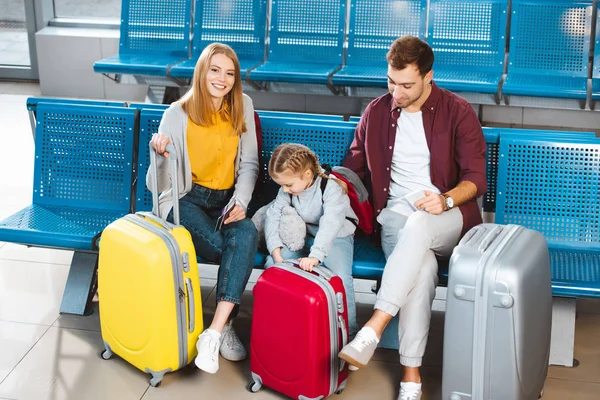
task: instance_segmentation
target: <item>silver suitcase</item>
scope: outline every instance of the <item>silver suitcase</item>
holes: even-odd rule
[[[444,338],[442,391],[444,400],[537,400],[543,389],[548,369],[552,315],[551,276],[547,243],[541,233],[515,225],[481,224],[468,232],[454,250],[450,262]]]

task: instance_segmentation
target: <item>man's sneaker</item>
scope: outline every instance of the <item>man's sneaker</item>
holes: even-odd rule
[[[354,366],[364,368],[373,355],[379,341],[375,332],[371,327],[363,327],[357,334],[355,338],[342,349],[339,354],[339,357]]]
[[[222,332],[220,350],[220,354],[226,359],[230,361],[239,361],[243,360],[247,358],[247,352],[236,333],[234,329],[231,321],[226,324]]]
[[[219,368],[219,351],[221,334],[217,331],[210,329],[206,329],[199,337],[196,345],[198,352],[195,363],[198,368],[206,372],[213,374],[217,372]]]
[[[421,383],[407,382],[401,382],[400,391],[399,395],[398,400],[420,400],[422,396]]]

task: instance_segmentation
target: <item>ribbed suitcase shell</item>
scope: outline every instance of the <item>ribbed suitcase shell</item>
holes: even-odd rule
[[[481,224],[470,230],[455,249],[451,256],[445,322],[442,398],[446,400],[536,400],[543,390],[548,368],[552,312],[551,276],[547,244],[541,233],[515,225]]]
[[[346,296],[341,279],[326,270],[322,270],[322,276],[306,272],[289,263],[278,263],[268,268],[259,278],[253,290],[254,300],[252,319],[250,354],[250,364],[253,380],[250,384],[250,391],[257,391],[263,384],[294,399],[316,399],[329,396],[344,389],[348,375],[347,365],[339,359],[337,355],[347,340],[347,319]]]
[[[165,372],[174,371],[188,364],[197,355],[195,343],[203,328],[201,294],[195,251],[190,234],[185,228],[168,223],[150,215],[131,214],[110,224],[103,232],[100,244],[98,278],[101,330],[107,351],[103,355],[106,359],[113,352],[141,370],[153,374],[152,386],[159,384]]]

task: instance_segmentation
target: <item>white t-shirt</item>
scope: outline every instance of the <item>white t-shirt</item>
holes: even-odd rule
[[[437,193],[441,192],[431,183],[430,168],[430,154],[426,139],[421,111],[412,113],[403,110],[398,120],[392,164],[391,179],[387,208],[406,216],[414,212],[405,196],[418,191],[428,190]]]

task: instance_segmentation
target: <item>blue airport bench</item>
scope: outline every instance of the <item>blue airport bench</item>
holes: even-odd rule
[[[134,178],[134,157],[137,141],[137,110],[123,107],[100,106],[40,102],[36,106],[35,156],[32,204],[0,222],[0,241],[12,242],[26,245],[75,250],[60,310],[61,312],[83,315],[95,291],[95,274],[98,256],[93,244],[95,237],[111,222],[130,212],[132,205],[132,185]]]
[[[344,37],[346,10],[346,0],[304,0],[300,8],[296,0],[277,0],[272,3],[270,34],[267,61],[260,66],[250,71],[248,76],[251,81],[272,82],[285,82],[328,85],[331,74],[341,67],[344,42]]]
[[[433,67],[434,73],[434,80],[439,86],[448,90],[496,94],[499,90],[499,83],[504,70],[504,65],[508,0],[430,0],[427,40],[434,52],[435,58]]]
[[[167,78],[169,67],[189,58],[190,42],[191,0],[175,0],[165,1],[143,0],[122,0],[119,49],[119,54],[94,62],[94,72],[108,74],[159,77]]]
[[[245,79],[248,70],[259,65],[264,61],[265,49],[267,5],[267,0],[196,0],[193,30],[192,55],[189,59],[173,66],[169,73],[171,77],[191,79],[198,59],[203,49],[212,42],[218,42],[226,44],[232,47],[236,53],[240,63],[241,77]]]
[[[590,40],[592,25],[592,0],[513,0],[510,33],[510,43],[508,73],[502,89],[504,95],[536,96],[566,98],[585,100],[587,95],[587,84],[590,49]]]
[[[396,38],[406,35],[410,35],[424,38],[427,9],[427,0],[351,0],[350,19],[348,34],[348,45],[344,67],[333,75],[332,84],[338,86],[362,86],[387,87],[387,67],[386,54],[391,44]]]

